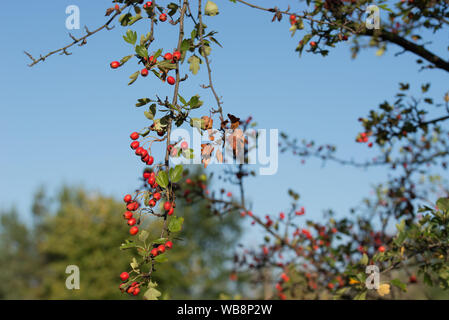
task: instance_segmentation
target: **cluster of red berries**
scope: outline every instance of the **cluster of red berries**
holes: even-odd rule
[[[135,150],[135,154],[141,157],[142,162],[146,163],[148,165],[152,165],[154,162],[154,158],[150,155],[149,154],[147,150],[141,147],[138,141],[135,141],[140,137],[139,133],[135,132],[133,132],[130,136],[132,140],[135,140],[130,144],[131,149]]]
[[[368,142],[369,135],[369,134],[365,132],[361,132],[363,133],[360,133],[356,140],[359,143],[364,143]],[[371,142],[369,143],[368,143],[368,147],[370,147],[370,149],[373,145],[373,143]]]
[[[173,247],[173,243],[171,241],[167,241],[165,244],[161,244],[156,247],[153,248],[150,253],[153,257],[153,258],[163,253],[167,250],[171,249]]]
[[[172,62],[170,63],[175,63],[181,59],[181,53],[177,50],[172,53],[167,53],[163,56],[165,60],[170,61]],[[141,71],[141,75],[144,77],[148,76],[149,72],[148,68],[149,69],[157,63],[157,59],[154,58],[154,56],[150,56],[149,58],[145,58],[149,65],[143,69]],[[174,85],[176,81],[174,77],[170,76],[169,75],[166,79],[167,83],[171,85]]]
[[[139,289],[140,283],[138,282],[133,282],[126,290],[126,283],[124,283],[120,284],[119,289],[123,292],[127,291],[126,292],[135,296],[139,294],[140,292],[140,287]],[[121,280],[124,282],[128,280],[129,278],[129,273],[127,272],[122,272],[120,275]]]
[[[301,207],[301,210],[295,212],[296,215],[299,216],[306,214],[305,213],[305,208],[303,207]]]
[[[281,280],[277,283],[275,287],[278,292],[278,295],[281,300],[286,300],[286,295],[282,292],[283,290],[282,286],[282,282],[288,282],[290,279],[286,273],[282,273],[281,276]]]
[[[146,2],[143,6],[143,9],[150,11],[152,10],[152,5],[154,4],[150,1]],[[159,19],[161,22],[165,22],[167,19],[167,14],[163,13],[161,13],[159,17]]]
[[[137,234],[139,230],[137,226],[136,225],[137,221],[133,216],[133,211],[135,211],[139,209],[140,205],[137,201],[132,200],[132,195],[128,194],[124,196],[124,201],[126,204],[126,208],[127,210],[123,215],[126,220],[128,225],[131,226],[129,232],[132,236]]]
[[[296,24],[297,18],[295,15],[290,15],[290,24],[292,25]]]

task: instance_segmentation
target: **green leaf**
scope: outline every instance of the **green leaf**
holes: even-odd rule
[[[189,65],[189,69],[193,74],[197,74],[199,70],[200,66],[200,65],[202,62],[199,57],[195,56],[197,55],[192,55],[188,60]]]
[[[140,107],[145,105],[152,101],[151,99],[147,98],[141,98],[143,99],[138,99],[138,102],[136,103],[136,107]]]
[[[139,56],[148,58],[148,52],[146,48],[144,47],[146,46],[141,45],[137,45],[135,49],[136,52]]]
[[[208,1],[206,4],[205,9],[205,15],[210,16],[214,16],[218,14],[219,14],[218,6],[213,2],[212,1]]]
[[[156,179],[157,184],[163,188],[166,188],[168,185],[169,180],[168,177],[167,173],[164,171],[160,171]]]
[[[125,243],[122,243],[120,247],[120,250],[124,250],[136,247],[136,243],[134,241],[126,240],[125,239]]]
[[[187,103],[187,102],[179,93],[178,95],[180,100],[183,105],[186,105]]]
[[[127,26],[132,16],[130,13],[125,13],[127,14],[123,14],[119,17],[119,21],[122,26]]]
[[[130,59],[134,56],[133,55],[129,55],[124,57],[123,57],[120,62],[121,62],[121,65],[125,64]]]
[[[175,216],[171,218],[168,226],[168,230],[171,232],[178,232],[182,230],[182,226],[184,219],[183,217],[177,217]]]
[[[187,159],[193,159],[194,157],[193,149],[186,149],[188,150],[183,150],[182,153],[183,157],[185,157]]]
[[[449,211],[449,198],[439,198],[436,203],[437,206],[439,210],[445,211],[445,212]]]
[[[142,17],[140,14],[136,14],[138,15],[134,16],[129,20],[127,25],[129,26],[133,25],[133,24],[143,18]]]
[[[161,238],[157,239],[153,241],[152,240],[152,244],[164,244],[167,240],[167,238]]]
[[[133,84],[137,79],[140,73],[141,72],[137,71],[130,76],[131,81],[127,84],[129,85]]]
[[[176,64],[166,60],[162,60],[164,61],[161,61],[157,63],[157,67],[161,68],[162,69],[176,69]]]
[[[368,256],[364,253],[360,261],[360,264],[365,265],[367,265],[369,261],[369,260]]]
[[[132,262],[130,264],[131,268],[136,271],[140,270],[138,269],[139,265],[136,259],[133,256]]]
[[[144,114],[149,120],[153,120],[156,113],[156,104],[152,104],[149,108],[149,111],[145,111]]]
[[[158,255],[153,259],[157,262],[162,263],[168,261],[168,259],[166,253],[161,254]]]
[[[399,279],[394,279],[390,281],[390,284],[395,286],[399,288],[403,291],[405,292],[407,291],[407,287],[406,284],[402,283]]]
[[[158,300],[158,298],[161,294],[157,289],[153,288],[149,288],[145,293],[144,295],[144,299],[147,300]]]
[[[172,172],[170,174],[170,181],[174,183],[178,182],[182,177],[183,170],[183,166],[181,165],[176,165],[176,166]]]
[[[148,238],[149,234],[146,230],[142,230],[139,235],[139,240],[143,242]]]
[[[135,44],[137,40],[137,35],[136,31],[128,30],[125,36],[123,36],[123,37],[126,42],[132,44],[130,45],[135,45]]]

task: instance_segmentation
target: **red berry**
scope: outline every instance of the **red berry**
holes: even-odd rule
[[[152,165],[154,162],[154,158],[151,156],[149,156],[147,163],[146,161],[147,165]]]
[[[379,252],[384,252],[385,251],[385,247],[384,246],[380,246],[378,249]]]
[[[282,272],[281,277],[284,282],[288,282],[290,279],[284,272],[283,274]]]
[[[171,249],[173,245],[174,244],[170,241],[167,241],[165,244],[166,249]]]
[[[175,84],[175,80],[172,76],[168,76],[170,77],[167,77],[167,81],[170,85],[174,85]]]
[[[134,292],[135,288],[136,287],[131,286],[127,289],[127,293],[132,294]]]
[[[129,194],[128,194],[124,196],[124,202],[127,203],[131,202],[132,198],[133,197]]]
[[[155,192],[157,193],[154,193],[153,198],[157,201],[159,201],[161,198],[161,194],[159,192]]]
[[[149,201],[149,206],[152,207],[154,207],[156,205],[156,201],[152,199]]]
[[[316,46],[316,42],[312,41],[310,42],[310,46],[315,47]]]
[[[330,283],[327,285],[330,290],[332,290],[334,288],[334,284],[332,283]]]
[[[134,211],[138,209],[139,208],[139,204],[136,202],[131,202],[127,204],[127,210],[130,211]]]
[[[142,162],[147,163],[149,159],[150,156],[147,154],[143,157],[141,157]]]
[[[146,181],[149,177],[150,179],[151,173],[149,172],[144,172],[143,175],[143,177]]]
[[[137,226],[132,226],[134,227],[131,227],[129,231],[131,235],[135,235],[137,234],[139,230]]]
[[[115,6],[115,10],[119,11],[120,9],[120,7],[117,3]]]
[[[143,7],[145,8],[143,9],[148,9],[152,6],[152,2],[150,1],[149,1],[145,3]]]
[[[143,149],[140,155],[143,159],[144,158],[148,155],[148,151],[144,149]]]
[[[131,226],[135,225],[137,221],[136,220],[135,218],[130,218],[127,223],[128,223],[129,226]]]
[[[416,283],[417,281],[417,277],[415,275],[411,275],[409,279],[409,282],[412,283]]]
[[[151,253],[152,256],[155,257],[158,255],[158,250],[155,248],[153,248],[150,253]]]
[[[186,183],[189,184],[193,183],[192,182],[192,181],[189,177],[187,180],[186,178]]]
[[[123,215],[126,220],[127,218],[127,220],[133,217],[133,213],[129,211],[126,211]]]
[[[161,22],[165,22],[167,19],[167,15],[164,13],[163,13],[159,16],[159,19]]]
[[[139,137],[139,133],[135,132],[133,132],[130,136],[131,139],[133,140],[137,140]]]
[[[122,281],[126,281],[129,277],[129,274],[126,272],[122,272],[120,275],[120,277]]]
[[[172,207],[172,204],[168,201],[167,200],[164,204],[164,209],[165,211],[169,211]]]
[[[157,248],[158,252],[162,254],[163,253],[165,252],[165,246],[161,244],[161,246],[160,244]]]
[[[181,53],[179,51],[175,51],[173,54],[173,58],[176,62],[177,61],[181,59]]]
[[[140,289],[139,288],[135,288],[132,293],[134,296],[138,295],[140,291]]]
[[[120,66],[120,62],[116,61],[112,61],[114,62],[111,62],[110,67],[113,69],[115,69],[119,67]]]
[[[167,60],[172,60],[173,59],[173,55],[171,53],[167,53],[164,55],[164,59]]]
[[[147,69],[145,68],[141,70],[141,75],[144,77],[146,77],[148,74],[149,73]]]
[[[173,207],[168,211],[168,215],[171,216],[174,212],[174,208]]]
[[[134,150],[137,149],[139,146],[139,142],[137,141],[133,141],[130,146],[132,147],[130,148]]]
[[[154,177],[150,177],[148,180],[148,182],[150,185],[154,185],[155,181],[155,178]]]
[[[142,147],[138,147],[136,150],[135,154],[137,155],[141,155],[144,150]]]

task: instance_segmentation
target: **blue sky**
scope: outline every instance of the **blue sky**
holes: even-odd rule
[[[61,1],[30,2],[24,11],[11,2],[4,3],[0,15],[2,71],[0,75],[0,209],[15,206],[28,218],[32,195],[38,186],[45,185],[51,193],[63,184],[81,185],[119,198],[136,187],[142,166],[129,149],[129,133],[148,124],[142,110],[134,107],[137,98],[170,95],[172,88],[151,77],[140,79],[131,87],[127,86],[128,76],[139,68],[133,61],[117,71],[110,70],[109,63],[131,53],[131,47],[120,38],[127,29],[120,27],[94,35],[83,48],[74,47],[72,56],[55,56],[32,68],[27,67],[29,61],[22,51],[27,50],[35,56],[60,47],[69,42],[65,10],[68,5],[77,4],[81,11],[81,25],[87,25],[92,30],[103,23],[105,9],[110,6],[110,1]],[[305,53],[300,60],[294,49],[299,40],[298,36],[291,38],[287,19],[279,23],[271,23],[271,15],[226,1],[217,1],[221,13],[215,17],[205,17],[205,23],[211,29],[220,31],[217,37],[224,48],[214,47],[211,58],[216,89],[223,98],[225,111],[245,118],[252,114],[260,128],[277,128],[299,138],[314,139],[318,142],[337,144],[340,156],[363,160],[375,156],[376,150],[354,142],[354,137],[362,129],[356,119],[386,99],[392,100],[400,82],[410,81],[417,90],[422,82],[432,81],[434,98],[440,99],[447,90],[445,74],[439,70],[418,72],[414,56],[408,53],[393,57],[401,49],[392,47],[383,57],[377,57],[374,50],[363,51],[356,60],[351,60],[348,44],[340,45],[325,58]],[[307,208],[307,216],[319,219],[323,209],[332,208],[343,214],[363,197],[369,195],[370,186],[386,177],[383,169],[366,171],[329,164],[323,169],[319,161],[308,161],[304,167],[290,155],[280,155],[278,173],[273,176],[262,176],[247,182],[248,196],[254,203],[254,212],[261,215],[278,213],[288,208],[287,189],[292,188],[301,193],[301,204]],[[203,69],[183,85],[181,95],[188,96],[199,93],[207,105],[212,106],[213,100],[209,92],[198,86],[207,80]],[[154,48],[174,49],[175,27],[166,23],[158,26],[156,33],[157,43]],[[436,51],[445,50],[439,35],[432,48]],[[281,6],[295,1],[275,1]],[[143,23],[139,23],[135,29],[142,32]],[[81,29],[72,33],[80,36]]]

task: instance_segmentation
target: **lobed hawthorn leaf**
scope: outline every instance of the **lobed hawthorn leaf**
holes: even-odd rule
[[[157,176],[156,181],[160,187],[165,188],[168,186],[169,181],[167,173],[164,171],[160,171]]]
[[[174,169],[170,173],[170,181],[173,183],[175,183],[182,179],[183,167],[182,165],[176,165]]]
[[[152,287],[153,288],[150,288],[145,292],[144,297],[145,300],[158,300],[158,298],[161,294],[158,290]]]
[[[202,62],[200,58],[195,55],[192,55],[188,60],[189,65],[189,69],[195,76],[198,72],[200,67],[200,65]]]
[[[135,44],[137,40],[137,35],[136,31],[128,30],[127,29],[126,35],[123,36],[123,39],[128,43],[132,45],[136,45]]]
[[[171,232],[178,232],[182,230],[182,225],[184,221],[184,218],[182,217],[177,217],[175,216],[171,218],[169,223],[168,226],[168,230]]]

